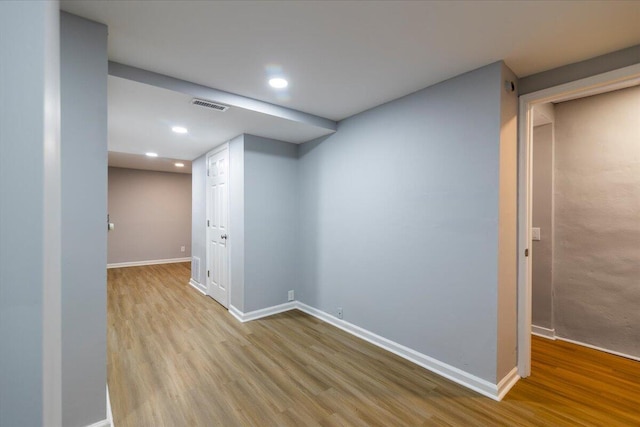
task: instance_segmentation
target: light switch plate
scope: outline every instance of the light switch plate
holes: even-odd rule
[[[541,239],[540,228],[535,227],[531,229],[532,231],[532,240],[535,241],[540,241]]]

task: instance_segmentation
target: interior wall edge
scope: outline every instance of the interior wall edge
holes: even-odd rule
[[[635,45],[630,47],[578,62],[520,78],[519,95],[523,95],[600,74],[640,63],[640,45]]]
[[[109,75],[126,79],[198,97],[200,97],[225,104],[269,115],[334,131],[337,129],[337,123],[329,119],[278,105],[209,87],[147,70],[109,60]]]

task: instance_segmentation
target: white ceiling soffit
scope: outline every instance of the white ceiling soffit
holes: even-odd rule
[[[111,167],[115,167],[132,169],[149,170],[168,172],[191,174],[192,170],[192,166],[191,161],[158,157],[154,158],[144,155],[116,152],[110,152],[108,154],[108,165]],[[181,167],[175,166],[175,163],[181,163],[185,165]]]
[[[553,123],[555,114],[554,113],[554,104],[549,102],[549,103],[535,105],[533,109],[533,126],[539,126],[547,124]]]
[[[221,112],[191,104],[193,96],[113,76],[108,76],[108,150],[116,152],[138,154],[149,152],[158,153],[159,157],[174,159],[192,160],[219,144],[243,133],[247,133],[294,143],[302,143],[333,132],[327,129],[277,117],[237,107]],[[188,129],[188,134],[177,134],[171,131],[172,126],[181,126]]]
[[[219,111],[226,111],[228,106],[239,107],[248,110],[324,128],[333,131],[337,130],[337,123],[332,120],[262,101],[205,86],[146,70],[115,62],[109,60],[109,75],[123,78],[194,96],[198,98],[190,103],[201,105],[207,103],[207,99],[212,100],[211,105],[216,102],[229,104]]]
[[[109,58],[114,61],[328,118],[338,120],[462,73],[501,59],[520,77],[593,57],[640,43],[640,1],[500,1],[418,2],[312,1],[308,2],[268,1],[193,2],[189,1],[63,1],[61,9],[109,25]],[[267,77],[281,73],[290,80],[286,91],[275,91],[267,85]]]

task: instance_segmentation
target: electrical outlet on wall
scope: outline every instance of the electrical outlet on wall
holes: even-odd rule
[[[339,319],[343,319],[343,308],[341,307],[340,306],[337,310],[337,316]]]
[[[181,246],[180,250],[182,251],[180,252],[185,252],[185,246]]]
[[[294,301],[294,290],[289,290],[288,293],[288,301]]]

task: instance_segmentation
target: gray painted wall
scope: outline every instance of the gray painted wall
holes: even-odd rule
[[[298,182],[297,145],[250,135],[244,135],[244,204],[245,210],[244,233],[245,260],[244,283],[244,311],[247,312],[276,305],[287,302],[287,290],[295,290],[298,286],[298,255],[299,249],[298,226]]]
[[[544,328],[553,329],[552,292],[553,230],[553,123],[540,126],[536,126],[533,131],[532,206],[533,226],[541,229],[541,241],[532,241],[532,324]]]
[[[554,255],[555,326],[557,335],[604,348],[640,357],[640,183],[640,87],[627,89],[567,102],[556,105],[555,164],[555,240]]]
[[[297,256],[299,249],[298,226],[299,222],[297,145],[250,135],[240,135],[229,142],[230,164],[229,174],[230,202],[229,254],[230,258],[230,304],[242,312],[249,312],[287,302],[287,291],[298,289],[298,278]],[[206,159],[205,154],[193,162],[193,256],[200,256],[204,272],[206,255],[205,239]]]
[[[192,267],[191,278],[198,283],[205,285],[205,280],[203,273],[206,269],[205,261],[206,249],[206,156],[203,155],[192,161],[192,169],[191,182],[192,194],[191,198],[192,202],[191,239],[191,257],[200,259],[200,267],[197,272],[192,261]]]
[[[640,63],[640,45],[636,45],[631,47],[596,57],[583,61],[571,64],[521,78],[519,84],[519,95],[522,95],[566,83],[611,71]]]
[[[336,134],[300,146],[300,250],[301,282],[298,292],[298,300],[329,313],[343,306],[345,320],[489,381],[496,382],[498,369],[498,237],[501,123],[502,63],[495,63],[375,108],[340,122]]]
[[[0,188],[0,362],[0,425],[29,427],[60,424],[60,354],[60,242],[59,107],[58,2],[0,2]]]
[[[111,220],[116,228],[108,233],[108,264],[115,263],[182,258],[191,256],[192,208],[192,177],[188,174],[118,168],[109,167],[108,209]],[[184,245],[185,251],[180,250]]]
[[[106,239],[107,167],[107,26],[69,14],[61,13],[61,112],[62,218],[62,422],[64,426],[85,426],[106,419],[106,261],[107,243]]]
[[[499,212],[498,229],[498,272],[497,341],[497,382],[505,377],[516,366],[517,356],[517,240],[517,125],[518,105],[517,92],[505,88],[504,82],[511,82],[517,87],[518,83],[517,76],[502,62],[499,91],[500,123],[499,146],[499,201],[498,208]]]
[[[229,142],[229,184],[230,192],[229,196],[230,210],[229,234],[230,278],[230,299],[229,304],[244,312],[245,284],[245,172],[245,135],[240,135]]]

